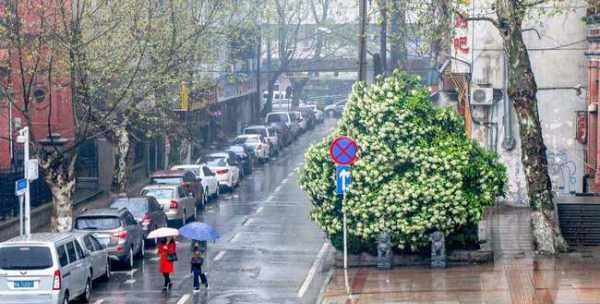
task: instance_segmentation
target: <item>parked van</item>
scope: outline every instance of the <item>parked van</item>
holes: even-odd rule
[[[36,233],[28,237],[17,237],[0,244],[0,302],[4,304],[21,303],[65,304],[75,299],[79,298],[85,302],[90,300],[92,279],[90,270],[91,266],[89,258],[84,252],[81,245],[72,233]]]

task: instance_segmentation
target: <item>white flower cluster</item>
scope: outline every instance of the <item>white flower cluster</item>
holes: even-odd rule
[[[398,248],[416,250],[428,244],[430,233],[435,230],[443,231],[447,236],[469,223],[477,223],[480,219],[484,208],[493,204],[496,198],[502,195],[506,178],[505,168],[498,161],[495,153],[485,150],[466,137],[462,120],[453,110],[434,107],[430,102],[428,89],[422,86],[416,79],[398,72],[384,81],[373,85],[367,90],[360,84],[355,86],[348,102],[347,108],[335,133],[307,150],[305,166],[301,178],[301,185],[313,202],[311,216],[330,237],[340,233],[342,228],[342,210],[347,211],[350,237],[372,244],[380,231],[391,232],[393,242]],[[345,202],[335,194],[335,167],[328,154],[328,147],[334,137],[342,134],[355,138],[359,144],[359,159],[352,167],[353,184]]]

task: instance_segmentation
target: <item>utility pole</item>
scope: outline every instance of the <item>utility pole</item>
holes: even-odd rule
[[[32,180],[37,178],[37,176],[30,176],[29,169],[31,165],[29,155],[29,151],[30,133],[28,127],[24,127],[24,128],[20,130],[17,138],[17,142],[24,145],[24,176],[26,184],[26,189],[24,193],[24,214],[21,214],[22,220],[20,220],[20,224],[24,225],[24,232],[25,236],[29,237],[31,233],[30,210],[30,179]]]
[[[366,12],[367,14],[367,0],[359,0],[360,2],[359,7],[360,5],[359,12],[360,23],[359,36],[359,70],[358,81],[366,81],[367,75],[367,61],[366,57],[367,53],[366,46],[366,35],[367,17]]]

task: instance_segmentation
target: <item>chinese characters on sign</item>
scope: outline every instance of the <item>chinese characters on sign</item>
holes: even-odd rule
[[[469,21],[464,18],[463,16],[468,14],[463,13],[462,16],[458,14],[455,14],[454,25],[455,31],[455,35],[453,39],[452,48],[452,54],[455,58],[459,59],[457,63],[453,65],[453,73],[469,73],[468,66],[459,62],[471,62],[471,53],[472,49],[471,44],[470,30]],[[463,4],[468,4],[467,1],[463,1]]]

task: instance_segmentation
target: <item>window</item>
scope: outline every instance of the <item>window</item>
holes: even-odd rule
[[[144,215],[148,210],[147,198],[122,198],[117,200],[110,205],[111,208],[119,209],[126,208],[130,212],[136,217],[140,218],[144,216]]]
[[[157,184],[166,184],[175,185],[180,184],[183,182],[183,178],[177,177],[170,178],[162,177],[154,177],[156,178],[152,178],[152,183]]]
[[[207,167],[202,167],[202,169],[205,177],[206,176],[214,176],[214,173]]]
[[[104,246],[93,236],[89,236],[92,243],[93,243],[95,250],[96,251],[104,249]]]
[[[69,258],[70,263],[77,261],[77,257],[74,244],[72,243],[74,242],[70,242],[66,244],[67,248],[67,254]]]
[[[88,216],[86,217],[81,217],[76,219],[75,228],[81,230],[111,230],[116,228],[120,226],[120,222],[118,217],[112,216]]]
[[[84,237],[84,244],[87,250],[91,251],[95,251],[90,237],[89,235]]]
[[[62,246],[57,247],[57,251],[60,265],[63,267],[69,264],[69,262],[64,245],[60,245]]]
[[[83,259],[85,256],[81,247],[78,241],[74,241],[75,247],[77,253],[78,259]]]
[[[170,199],[174,197],[174,193],[173,189],[165,189],[155,188],[153,189],[147,189],[142,192],[143,197],[144,196],[149,196],[153,197],[157,199]]]
[[[126,225],[136,225],[137,223],[137,222],[132,215],[128,212],[124,214],[124,218]]]
[[[220,167],[225,166],[227,165],[224,157],[210,157],[212,158],[208,158],[206,162],[210,166]]]
[[[49,247],[33,246],[16,246],[12,247],[6,247],[0,248],[0,269],[11,270],[27,270],[46,269],[52,267],[53,263],[51,253]]]

